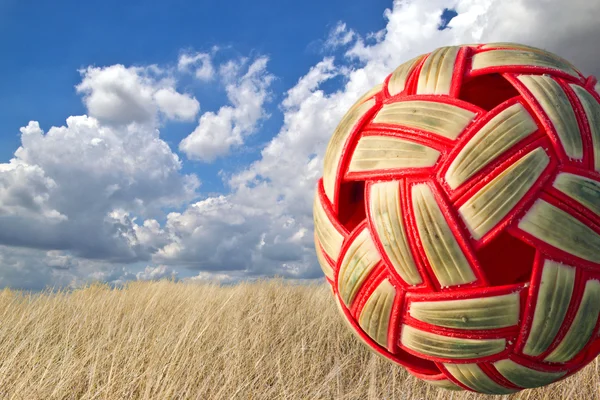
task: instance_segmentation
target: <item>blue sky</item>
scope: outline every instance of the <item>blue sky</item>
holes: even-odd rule
[[[85,113],[85,108],[73,87],[82,80],[78,70],[87,66],[167,64],[174,64],[181,51],[209,51],[215,45],[226,49],[219,56],[261,54],[270,56],[269,69],[277,78],[273,85],[273,105],[279,102],[284,91],[294,85],[298,78],[323,57],[322,43],[338,21],[345,21],[362,34],[382,29],[385,22],[382,17],[383,10],[390,5],[389,1],[315,1],[293,2],[261,1],[252,2],[192,1],[90,1],[36,2],[7,0],[0,4],[0,51],[7,56],[0,65],[0,75],[7,77],[0,95],[0,161],[8,162],[19,143],[18,129],[31,120],[38,120],[43,128],[63,125],[67,116]],[[197,163],[185,163],[185,170],[198,173],[206,183],[204,190],[222,190],[221,181],[215,177],[217,170],[235,168],[238,163],[221,160],[216,164],[208,166]],[[218,109],[226,98],[220,85],[196,85],[189,81],[187,89],[195,92],[204,112]],[[194,128],[194,122],[168,125],[160,133],[177,153],[176,144]],[[273,106],[272,117],[253,141],[257,145],[275,135],[282,114]],[[246,161],[257,156],[257,150],[239,155]]]
[[[231,281],[278,275],[291,279],[323,279],[316,261],[312,236],[312,199],[329,136],[348,107],[360,96],[408,59],[441,46],[494,41],[516,41],[555,51],[591,75],[600,73],[596,44],[600,36],[600,5],[578,0],[567,4],[554,0],[543,6],[534,0],[330,1],[169,1],[43,2],[0,0],[0,163],[0,286],[39,290],[47,285],[75,287],[92,279],[115,283],[175,275],[184,279]]]

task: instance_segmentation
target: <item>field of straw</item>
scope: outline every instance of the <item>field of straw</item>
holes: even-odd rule
[[[348,329],[339,315],[329,289],[326,285],[290,285],[279,279],[230,286],[160,282],[136,282],[118,290],[96,284],[76,291],[28,295],[8,290],[0,291],[0,398],[5,399],[306,399],[475,399],[479,398],[542,399],[600,399],[600,383],[598,359],[575,376],[546,388],[526,391],[510,396],[483,396],[465,392],[444,391],[420,382],[400,368],[370,352]]]

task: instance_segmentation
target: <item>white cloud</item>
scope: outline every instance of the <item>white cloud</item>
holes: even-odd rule
[[[384,12],[388,22],[385,34],[376,45],[367,45],[361,38],[347,54],[356,57],[367,63],[366,68],[374,70],[378,64],[393,69],[400,63],[417,55],[431,51],[440,46],[457,44],[508,41],[518,42],[543,48],[556,53],[572,62],[588,74],[598,74],[600,70],[597,53],[591,50],[600,35],[600,27],[596,22],[600,15],[600,3],[581,0],[566,2],[558,0],[461,0],[457,1],[437,0],[422,2],[414,1],[395,1],[393,9]],[[454,8],[459,14],[448,23],[449,29],[441,31],[437,29],[443,8]],[[387,70],[383,74],[391,72]]]
[[[330,32],[328,37],[325,43],[325,47],[335,48],[344,46],[350,43],[356,36],[355,32],[347,27],[346,23],[340,21],[336,25]]]
[[[575,0],[566,2],[558,0],[509,0],[492,2],[484,14],[480,14],[475,22],[479,27],[482,41],[513,41],[527,43],[556,53],[570,61],[585,73],[600,76],[600,60],[596,51],[598,39],[600,35],[600,1]],[[456,8],[459,13],[468,10],[468,2],[463,2]],[[450,26],[461,22],[460,18],[456,22],[452,20]]]
[[[566,57],[586,73],[600,73],[595,43],[600,37],[600,2],[574,1],[495,0],[419,1],[395,1],[392,9],[385,11],[386,29],[362,37],[346,25],[337,26],[339,41],[349,47],[342,59],[325,58],[315,65],[287,92],[280,106],[284,119],[278,133],[261,152],[260,159],[226,179],[231,192],[196,200],[198,178],[181,174],[181,161],[160,138],[154,121],[161,113],[167,118],[185,118],[193,113],[192,106],[172,106],[186,101],[157,100],[156,94],[162,89],[194,99],[176,91],[176,82],[157,66],[140,70],[119,66],[87,69],[81,87],[91,116],[69,117],[66,126],[50,128],[45,134],[34,121],[22,130],[22,144],[10,162],[0,166],[0,285],[37,288],[46,283],[73,285],[91,277],[111,282],[120,282],[165,274],[183,267],[199,271],[194,279],[232,282],[249,277],[280,275],[293,279],[323,276],[315,260],[312,232],[312,201],[315,182],[322,173],[323,153],[334,129],[344,112],[360,95],[378,83],[401,62],[444,45],[485,41],[515,41],[542,47]],[[267,114],[265,107],[273,77],[266,70],[267,58],[250,61],[244,59],[223,64],[217,73],[225,83],[230,105],[202,116],[195,131],[179,144],[189,158],[210,161],[243,144],[246,137],[256,131]],[[445,31],[437,30],[443,9],[454,7],[458,13]],[[164,224],[159,223],[161,207],[182,205],[193,202],[180,212],[169,213]],[[136,275],[119,263],[149,261],[148,269]],[[326,92],[323,84],[335,78],[343,81],[338,90]],[[194,73],[204,65],[201,58],[182,64]]]
[[[206,53],[185,54],[185,53],[180,55],[178,62],[178,70],[184,72],[189,72],[193,70],[193,72],[196,78],[203,81],[208,81],[214,78],[215,72],[210,54]]]
[[[393,9],[384,12],[388,22],[385,30],[369,35],[364,39],[355,34],[355,42],[336,66],[331,58],[326,58],[316,65],[290,89],[282,103],[284,122],[279,132],[263,150],[260,159],[230,178],[228,182],[232,190],[229,195],[209,198],[191,206],[182,214],[172,214],[160,235],[171,240],[153,255],[154,261],[169,264],[184,263],[191,268],[203,270],[197,279],[207,279],[217,274],[218,280],[227,280],[222,274],[231,278],[278,274],[288,277],[313,277],[322,275],[316,262],[312,237],[312,202],[315,184],[322,171],[323,154],[332,132],[345,111],[363,93],[380,82],[402,62],[445,45],[486,41],[514,40],[543,47],[560,54],[572,53],[569,58],[587,72],[598,72],[598,57],[588,44],[572,46],[573,41],[585,34],[598,39],[600,35],[595,21],[600,17],[600,6],[582,2],[565,3],[554,1],[539,2],[529,1],[464,0],[456,2],[435,0],[430,2],[410,1],[395,1]],[[438,30],[442,10],[455,6],[459,14],[444,31]],[[345,80],[339,91],[327,93],[321,89],[322,83],[341,74]],[[337,29],[338,35],[350,30],[341,24]],[[341,42],[351,43],[342,35]],[[559,19],[557,13],[565,15]]]
[[[125,284],[130,281],[132,281],[137,279],[136,275],[122,266],[118,267],[114,267],[92,272],[86,278],[86,280],[97,281],[105,283],[116,286],[119,286]],[[75,287],[82,284],[83,282],[74,283],[71,285]]]
[[[15,289],[32,290],[39,290],[49,287],[59,288],[64,287],[75,288],[94,280],[117,284],[136,279],[136,275],[123,266],[118,266],[106,261],[84,259],[78,258],[66,251],[45,251],[27,248],[6,246],[0,245],[0,287],[10,287]]]
[[[51,193],[55,191],[57,187],[56,183],[52,178],[47,177],[43,169],[36,165],[30,165],[18,159],[13,159],[8,163],[0,164],[0,216],[18,216],[27,218],[58,222],[68,219],[65,215],[54,209],[49,204],[49,200]],[[34,123],[30,123],[30,125],[22,130],[29,130],[39,129],[38,125]]]
[[[137,242],[153,253],[170,242],[168,234],[160,225],[158,221],[154,219],[145,219],[142,225],[134,224],[135,218],[131,223]]]
[[[192,277],[183,280],[187,282],[202,283],[208,283],[224,285],[229,285],[237,283],[243,280],[254,280],[255,278],[246,276],[244,273],[235,272],[229,273],[216,273],[204,271],[200,271],[198,274]]]
[[[190,121],[194,119],[198,113],[200,108],[199,103],[195,98],[191,98],[190,96],[176,92],[173,88],[163,88],[156,91],[154,95],[154,99],[159,109],[168,119]]]
[[[211,162],[218,157],[228,154],[231,149],[242,145],[246,137],[255,132],[260,121],[268,116],[264,108],[265,103],[269,96],[269,87],[274,77],[268,73],[266,68],[268,59],[262,56],[249,65],[246,73],[242,75],[241,69],[246,65],[247,59],[238,63],[231,61],[221,67],[220,73],[226,84],[226,92],[231,105],[221,107],[217,112],[207,112],[202,115],[195,130],[180,142],[179,148],[189,159]]]
[[[175,80],[168,76],[167,72],[156,66],[138,67],[128,67],[118,64],[105,67],[90,67],[80,71],[83,78],[81,83],[76,86],[77,92],[84,95],[83,99],[90,115],[96,118],[103,123],[123,125],[131,123],[152,123],[159,112],[169,119],[193,120],[197,114],[200,108],[199,102],[193,97],[187,94],[180,93],[175,90]]]
[[[69,279],[61,279],[61,275],[54,269],[44,264],[44,252],[24,248],[5,246],[0,245],[0,287],[9,287],[17,289],[34,290],[40,290],[50,283],[56,284],[58,286],[68,286],[70,282]]]
[[[158,280],[166,278],[169,278],[173,280],[177,279],[178,272],[167,266],[164,265],[160,265],[155,267],[147,266],[143,271],[136,274],[136,280]]]
[[[64,251],[52,250],[46,252],[45,262],[48,267],[57,269],[62,270],[68,270],[76,268],[79,266],[79,260]]]
[[[308,73],[299,80],[297,84],[288,91],[286,96],[282,103],[282,106],[287,109],[298,107],[306,99],[318,88],[320,84],[334,77],[339,73],[334,66],[334,57],[328,57],[323,60],[311,68]]]
[[[76,256],[120,260],[148,259],[151,250],[129,239],[136,236],[127,232],[132,227],[113,216],[117,210],[146,217],[161,214],[162,207],[178,207],[195,198],[199,182],[196,175],[181,175],[181,162],[164,141],[160,139],[158,131],[151,126],[132,124],[125,126],[106,126],[91,116],[74,116],[68,118],[66,126],[52,127],[45,133],[36,122],[31,122],[21,130],[21,144],[10,161],[0,166],[0,244],[25,246],[42,249],[70,249]]]

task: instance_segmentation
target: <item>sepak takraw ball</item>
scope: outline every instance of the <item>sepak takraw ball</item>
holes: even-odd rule
[[[368,347],[407,369],[412,375],[443,388],[502,394],[550,384],[576,372],[600,354],[599,314],[600,298],[600,85],[594,77],[586,77],[566,60],[540,49],[509,43],[443,47],[402,64],[350,108],[333,133],[325,153],[322,178],[318,183],[314,205],[316,253],[344,319]]]

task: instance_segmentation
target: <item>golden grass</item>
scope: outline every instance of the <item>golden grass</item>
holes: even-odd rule
[[[328,287],[324,285],[289,285],[280,279],[222,287],[217,285],[162,282],[135,282],[122,289],[111,289],[105,286],[95,285],[68,293],[26,295],[8,290],[0,291],[0,398],[16,399],[351,399],[470,399],[495,397],[440,390],[417,380],[400,368],[370,352],[347,328],[338,312]],[[547,388],[526,391],[503,398],[520,399],[599,399],[599,368],[597,360],[578,374]]]

